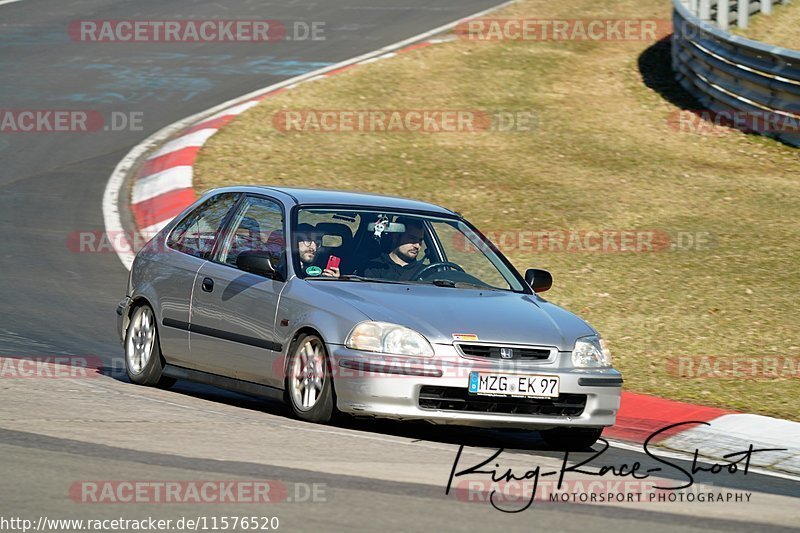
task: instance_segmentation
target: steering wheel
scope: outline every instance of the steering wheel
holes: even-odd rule
[[[417,280],[422,280],[424,274],[425,274],[429,271],[436,269],[437,270],[449,267],[453,269],[461,272],[465,272],[463,268],[459,265],[455,263],[447,261],[439,262],[433,263],[422,269],[416,276]]]

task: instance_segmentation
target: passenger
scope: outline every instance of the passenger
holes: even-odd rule
[[[298,254],[300,258],[302,272],[313,277],[321,275],[327,277],[340,277],[340,273],[339,268],[321,269],[314,264],[321,244],[321,236],[314,226],[306,223],[302,223],[297,226],[296,234],[298,250]]]
[[[363,277],[404,281],[413,280],[424,267],[418,257],[424,237],[425,232],[423,222],[419,219],[400,217],[394,223],[405,224],[405,232],[392,234],[392,249],[389,253],[385,253],[365,265],[363,272]]]

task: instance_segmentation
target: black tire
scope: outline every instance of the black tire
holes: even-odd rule
[[[175,379],[162,376],[164,364],[161,353],[155,316],[151,308],[145,304],[136,307],[132,312],[125,339],[125,358],[126,372],[132,383],[147,386],[157,386],[161,388],[168,388],[175,383]],[[147,316],[148,324],[145,328],[142,322]],[[141,357],[146,355],[146,362],[142,365]],[[141,347],[141,352],[137,351],[137,347]]]
[[[329,359],[324,343],[318,335],[310,334],[301,334],[291,348],[287,367],[286,384],[286,397],[291,410],[296,417],[310,422],[326,424],[332,421],[338,414]],[[314,400],[311,402],[311,396],[305,396],[306,390],[314,390]],[[320,384],[315,386],[317,378],[321,379]],[[308,373],[310,369],[314,376]],[[311,353],[307,351],[310,347]]]
[[[543,439],[550,447],[561,450],[570,451],[583,451],[589,449],[595,444],[602,434],[603,428],[586,428],[564,427],[541,431],[540,434]]]

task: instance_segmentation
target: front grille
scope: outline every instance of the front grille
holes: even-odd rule
[[[418,402],[421,409],[466,412],[554,416],[580,416],[585,408],[587,396],[582,394],[563,394],[556,398],[545,399],[478,396],[470,394],[466,388],[432,386],[422,386]]]
[[[456,345],[464,356],[477,357],[502,360],[519,360],[524,361],[545,360],[550,357],[551,350],[547,348],[507,346],[496,345],[468,344],[460,343]],[[503,358],[501,352],[501,348],[511,349],[512,353],[512,357],[508,358]]]

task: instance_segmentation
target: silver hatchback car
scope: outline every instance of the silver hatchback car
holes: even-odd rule
[[[424,202],[375,195],[307,189],[242,186],[211,190],[167,225],[138,254],[131,269],[126,296],[117,309],[119,334],[125,349],[127,373],[134,384],[170,386],[177,378],[200,382],[248,394],[283,399],[301,419],[324,423],[338,414],[424,420],[434,423],[537,430],[553,446],[577,449],[593,444],[606,426],[613,425],[620,403],[622,380],[601,337],[583,319],[537,296],[553,284],[549,272],[530,268],[523,278],[497,248],[458,213]]]

